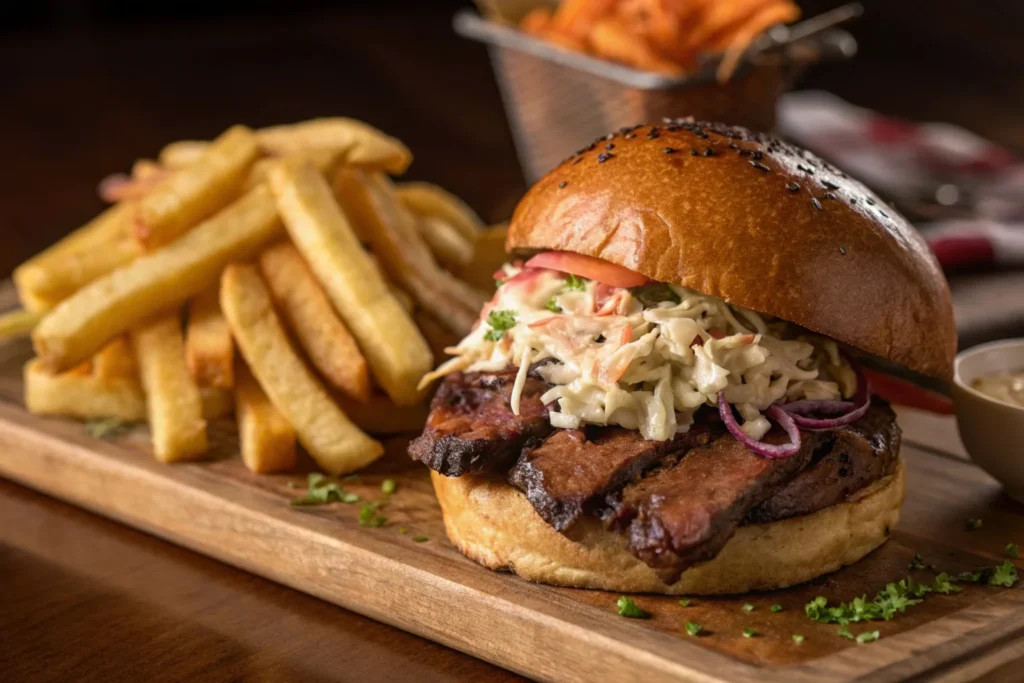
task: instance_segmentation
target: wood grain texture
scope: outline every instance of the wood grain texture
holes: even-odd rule
[[[995,481],[965,461],[912,447],[904,448],[910,484],[902,522],[889,543],[857,565],[791,590],[731,598],[698,598],[686,609],[673,598],[639,596],[636,601],[654,617],[642,622],[615,615],[615,594],[540,586],[482,569],[460,555],[446,540],[427,476],[404,456],[405,439],[390,439],[386,456],[346,487],[368,500],[381,499],[380,482],[394,477],[399,487],[383,510],[389,522],[378,530],[358,526],[358,505],[297,509],[287,505],[303,475],[255,476],[241,466],[229,423],[213,426],[217,460],[169,467],[155,462],[141,431],[111,442],[93,440],[77,423],[28,415],[20,405],[19,367],[29,349],[23,343],[0,345],[0,474],[249,571],[524,674],[544,680],[725,680],[732,681],[901,680],[930,673],[984,672],[1020,659],[1024,624],[1024,590],[970,586],[958,595],[934,596],[892,621],[870,626],[883,632],[880,642],[859,646],[835,635],[835,626],[811,623],[801,612],[804,604],[818,594],[840,601],[870,593],[907,574],[907,563],[917,551],[942,570],[957,571],[1001,561],[1002,548],[1009,540],[1024,545],[1024,507],[1003,498]],[[964,516],[984,517],[986,526],[973,533],[962,530]],[[701,622],[708,634],[696,639],[685,634],[686,621]],[[791,642],[793,632],[807,636],[801,646]],[[756,638],[741,637],[747,626],[759,631]],[[739,609],[746,601],[756,605],[752,613]],[[411,538],[422,535],[430,540],[417,544]],[[768,611],[777,602],[783,612]]]

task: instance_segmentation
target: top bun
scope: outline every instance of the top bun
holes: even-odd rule
[[[927,375],[949,379],[956,350],[956,333],[948,284],[926,244],[908,222],[861,184],[811,153],[776,138],[720,124],[680,120],[619,130],[578,152],[537,182],[520,202],[511,221],[506,247],[509,252],[568,251],[605,259],[659,281],[678,284],[758,312],[778,317]]]

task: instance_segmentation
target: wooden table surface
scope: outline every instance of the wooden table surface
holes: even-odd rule
[[[479,47],[449,36],[452,3],[431,9],[408,6],[399,11],[363,9],[199,21],[72,22],[7,34],[0,41],[5,109],[0,137],[8,162],[0,166],[0,276],[6,277],[14,265],[94,214],[101,206],[94,194],[95,181],[176,138],[209,137],[234,122],[263,125],[334,113],[363,118],[406,140],[418,157],[409,176],[440,182],[467,199],[489,220],[505,219],[524,188],[486,55]],[[490,665],[205,558],[0,480],[0,680],[418,680],[511,680],[517,677]],[[992,22],[989,41],[969,41],[970,49],[937,51],[957,21],[934,22],[906,43],[908,58],[893,61],[891,34],[909,35],[909,25],[928,20],[894,10],[867,31],[860,63],[820,69],[807,83],[828,86],[859,103],[914,117],[956,120],[1011,146],[1024,147],[1017,104],[1010,97],[1007,82],[980,67],[986,58],[1004,63],[1013,53],[1000,51],[998,22]],[[898,62],[898,77],[888,70]]]

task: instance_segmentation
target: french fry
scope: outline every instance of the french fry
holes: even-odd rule
[[[354,119],[336,117],[316,119],[298,123],[260,129],[257,133],[260,145],[266,154],[284,156],[316,149],[330,149],[342,152],[346,164],[365,169],[382,170],[400,176],[412,162],[412,154],[402,142],[365,123]]]
[[[112,380],[119,379],[134,379],[138,382],[139,370],[134,351],[126,335],[120,335],[102,347],[91,359],[91,372],[99,378]]]
[[[328,384],[358,402],[369,399],[371,387],[367,363],[356,342],[333,308],[326,294],[295,247],[290,243],[282,243],[263,252],[259,260],[260,269],[278,311],[284,318],[311,362]]]
[[[438,261],[450,269],[457,269],[466,265],[473,260],[473,244],[467,240],[449,223],[443,219],[433,216],[423,216],[418,219],[419,231]]]
[[[243,362],[236,371],[236,382],[234,390],[234,399],[242,460],[248,469],[257,474],[292,470],[297,462],[296,432],[284,417],[271,402]]]
[[[419,404],[408,406],[398,406],[385,395],[376,393],[365,402],[358,402],[342,397],[336,397],[340,407],[353,422],[367,433],[385,435],[419,432],[423,430],[429,410],[429,401],[424,401]]]
[[[275,312],[268,291],[255,267],[232,264],[224,270],[220,289],[221,305],[243,357],[273,404],[295,430],[301,443],[319,465],[327,472],[334,475],[355,471],[375,460],[384,453],[381,444],[367,436],[346,417],[293,349]],[[317,177],[315,169],[307,167]]]
[[[347,168],[339,172],[336,186],[346,213],[363,226],[375,254],[388,274],[416,299],[418,304],[456,332],[466,334],[475,322],[486,297],[480,292],[441,269],[434,260],[426,244],[416,230],[414,217],[396,195],[393,184],[383,174],[367,174]]]
[[[155,456],[162,462],[175,462],[199,458],[209,450],[200,394],[186,367],[180,317],[176,314],[164,315],[144,324],[132,331],[131,339],[139,364],[141,380],[146,396],[148,418]]]
[[[234,199],[241,188],[249,168],[258,156],[258,146],[253,132],[242,126],[235,126],[220,136],[200,159],[183,169],[170,175],[139,200],[135,228],[135,237],[147,249],[153,249],[172,242]]]
[[[216,287],[211,287],[191,299],[189,303],[185,342],[186,361],[192,377],[198,386],[227,389],[233,386],[234,351],[230,328],[220,310],[219,303],[219,294]]]
[[[160,166],[157,162],[146,159],[138,159],[133,165],[131,175],[117,173],[109,175],[102,180],[98,187],[98,194],[102,200],[112,203],[134,199],[142,196],[151,190],[168,176],[170,171]]]
[[[505,249],[508,229],[507,224],[502,224],[483,230],[474,248],[473,260],[455,273],[463,280],[482,291],[492,291],[495,286],[494,275],[498,270],[508,259]]]
[[[169,171],[158,162],[152,159],[140,158],[133,163],[131,171],[131,177],[136,180],[148,180],[152,178],[163,178]]]
[[[106,378],[87,371],[75,370],[57,374],[48,373],[37,359],[31,359],[24,368],[24,398],[27,409],[36,414],[69,416],[80,419],[93,419],[112,418],[126,422],[142,421],[146,419],[146,398],[137,378]]]
[[[171,143],[165,146],[158,155],[158,162],[162,167],[172,170],[179,170],[195,163],[209,150],[211,143],[206,141],[184,140]]]
[[[462,200],[439,186],[425,182],[407,182],[396,185],[394,191],[405,205],[415,214],[422,216],[431,216],[442,219],[461,234],[463,238],[471,243],[475,243],[480,233],[485,227],[478,215]]]
[[[86,284],[116,267],[135,258],[138,252],[128,240],[135,211],[134,204],[124,203],[109,208],[91,221],[42,252],[23,263],[14,270],[13,277],[22,305],[31,312],[42,312],[48,310]]]
[[[213,387],[199,387],[199,392],[203,418],[209,422],[215,420],[228,416],[234,411],[234,395],[232,389],[228,389]]]
[[[266,182],[271,168],[276,165],[283,164],[297,164],[308,161],[322,173],[328,176],[338,165],[342,159],[342,152],[337,149],[327,148],[325,149],[312,149],[296,152],[283,157],[269,157],[258,160],[252,167],[246,180],[245,186],[247,190],[261,183]]]
[[[420,377],[431,367],[432,358],[426,343],[408,314],[395,299],[354,233],[348,219],[339,207],[326,181],[310,164],[275,167],[270,173],[270,184],[276,197],[278,208],[293,241],[358,342],[378,383],[397,404],[406,405],[419,403],[423,395],[416,388]]]
[[[38,323],[42,316],[22,309],[17,309],[0,315],[0,340],[27,335],[31,332]]]
[[[92,282],[61,303],[42,319],[33,334],[34,346],[44,365],[53,372],[66,369],[86,359],[107,341],[159,312],[169,310],[214,284],[226,264],[254,256],[267,244],[281,235],[281,227],[272,195],[267,187],[261,185],[166,248],[150,253]]]

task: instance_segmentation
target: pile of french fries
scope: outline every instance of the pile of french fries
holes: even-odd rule
[[[697,68],[702,54],[724,54],[717,73],[719,80],[727,80],[734,71],[745,50],[756,37],[773,25],[794,22],[800,17],[800,10],[792,0],[563,0],[555,10],[543,4],[530,11],[519,24],[522,30],[570,50],[587,53],[643,70],[680,76]]]
[[[492,274],[504,260],[502,228],[488,229],[462,201],[435,185],[418,182],[396,184],[390,176],[404,173],[413,158],[403,143],[357,120],[334,118],[254,130],[236,125],[211,142],[183,141],[167,145],[155,160],[137,160],[131,174],[104,179],[98,191],[112,205],[95,219],[15,269],[14,280],[23,308],[0,317],[0,336],[31,332],[36,357],[25,365],[25,403],[31,412],[90,420],[148,423],[155,456],[164,463],[196,459],[210,452],[209,422],[235,413],[243,462],[255,473],[285,471],[295,467],[299,444],[329,474],[351,473],[382,455],[382,445],[369,435],[419,430],[425,418],[427,397],[416,386],[445,348],[469,331],[488,295]]]

